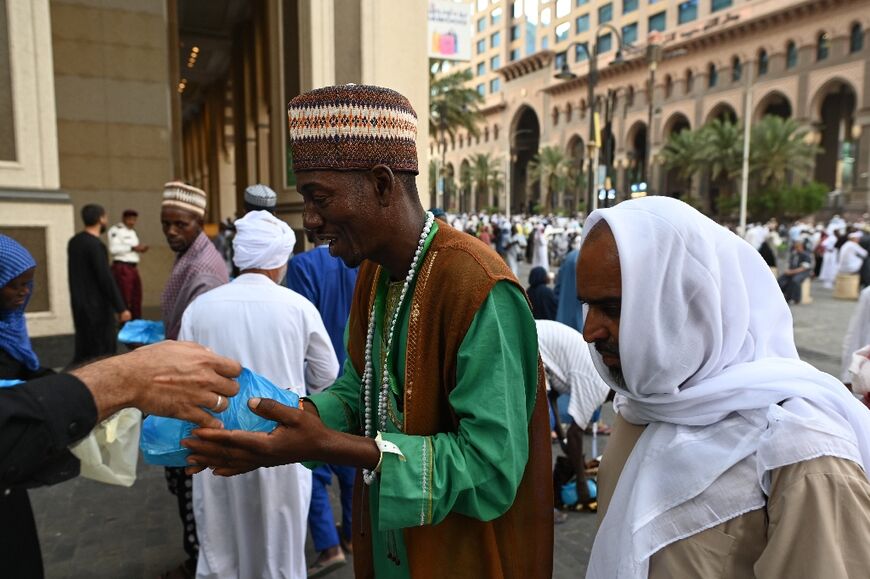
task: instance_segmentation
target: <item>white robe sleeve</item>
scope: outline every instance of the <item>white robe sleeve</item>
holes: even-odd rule
[[[305,377],[306,385],[310,393],[315,393],[323,390],[334,382],[338,374],[339,368],[337,358],[329,336],[318,313],[314,311],[309,317],[307,325],[309,332],[307,349],[305,355]]]
[[[845,383],[851,383],[851,377],[848,369],[852,359],[852,354],[859,349],[870,344],[870,288],[866,288],[861,291],[859,301],[854,312],[844,339],[842,353],[841,368],[840,379]]]

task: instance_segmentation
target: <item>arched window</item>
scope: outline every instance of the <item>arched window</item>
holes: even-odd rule
[[[585,99],[581,99],[579,105],[579,110],[580,118],[585,118],[587,108],[587,104]]]
[[[569,102],[566,106],[566,122],[571,122],[572,118],[573,108],[571,103]]]
[[[717,86],[718,80],[718,71],[716,65],[711,62],[708,66],[708,88],[713,88]]]
[[[670,74],[665,76],[664,87],[664,98],[667,99],[671,98],[673,91],[673,80]]]
[[[499,127],[496,123],[493,127],[493,139],[496,140],[498,139],[499,135]]]
[[[766,50],[761,49],[758,54],[758,75],[761,76],[767,74],[769,65],[769,59]]]
[[[460,135],[459,138],[459,147],[462,148],[463,148],[464,144],[464,136]]]
[[[489,142],[489,128],[488,126],[484,128],[484,140],[485,142]]]
[[[863,50],[864,36],[863,28],[860,23],[854,23],[850,30],[850,53],[856,53]]]
[[[786,68],[789,69],[793,68],[797,65],[798,57],[798,53],[796,45],[794,41],[788,41],[786,48]]]
[[[737,82],[741,80],[742,74],[742,64],[738,56],[734,56],[732,59],[732,68],[731,72],[732,82]]]
[[[632,107],[634,104],[634,99],[635,91],[633,86],[629,86],[628,89],[626,97],[626,107]]]
[[[830,49],[830,35],[825,32],[821,32],[817,37],[817,52],[816,56],[818,61],[824,60],[828,58]]]
[[[552,122],[553,126],[557,126],[559,122],[559,111],[558,107],[554,107],[552,111]]]
[[[693,73],[691,69],[687,69],[685,75],[685,94],[689,95],[693,92],[694,86],[693,87],[694,81]]]

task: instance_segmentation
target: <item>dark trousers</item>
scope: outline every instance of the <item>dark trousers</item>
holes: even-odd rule
[[[115,261],[112,265],[112,273],[114,278],[128,309],[131,313],[133,319],[141,319],[142,289],[141,279],[136,265],[124,262]]]
[[[312,493],[308,521],[310,533],[316,551],[320,552],[339,545],[339,540],[334,517],[329,498],[327,486],[331,485],[334,473],[339,481],[342,512],[342,534],[349,543],[351,535],[353,489],[355,480],[356,468],[347,466],[327,465],[322,465],[312,470]]]
[[[75,354],[72,364],[80,364],[95,359],[116,354],[117,344],[117,325],[111,317],[106,321],[94,321],[74,315],[75,335]]]
[[[183,546],[186,553],[193,560],[197,560],[199,547],[192,501],[192,476],[186,474],[184,468],[165,467],[165,475],[169,491],[177,498],[179,516],[183,526]]]
[[[41,553],[37,531],[27,491],[19,489],[10,490],[8,495],[0,489],[0,558],[2,569],[0,576],[7,577],[40,579],[44,576]]]

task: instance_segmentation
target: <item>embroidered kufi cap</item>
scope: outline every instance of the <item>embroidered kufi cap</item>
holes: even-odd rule
[[[277,203],[277,195],[272,189],[265,185],[261,184],[257,184],[247,187],[244,193],[244,201],[249,204],[255,207],[269,209],[274,208]]]
[[[170,206],[182,209],[190,212],[200,217],[204,217],[207,204],[207,196],[205,192],[200,189],[179,181],[173,181],[165,184],[164,187],[162,207]]]
[[[408,99],[394,90],[375,86],[348,84],[317,89],[295,97],[288,105],[288,132],[293,160],[293,168],[296,172],[316,170],[368,170],[380,164],[390,167],[393,171],[419,173],[416,146],[417,116]]]

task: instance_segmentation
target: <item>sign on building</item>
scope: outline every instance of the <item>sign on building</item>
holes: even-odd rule
[[[430,0],[429,5],[428,27],[429,39],[429,58],[458,61],[468,61],[471,57],[472,28],[471,17],[472,6],[466,2],[460,3],[442,0]]]

